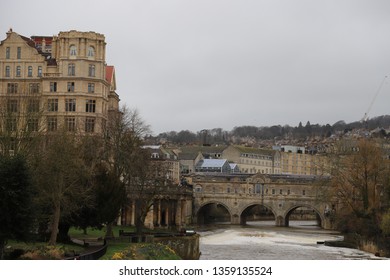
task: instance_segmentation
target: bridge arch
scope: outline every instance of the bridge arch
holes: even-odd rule
[[[230,209],[226,204],[216,200],[212,200],[204,203],[199,206],[198,209],[195,214],[196,214],[196,222],[199,224],[204,224],[218,222],[229,222],[231,223],[233,219],[232,214]]]
[[[265,209],[265,213],[262,213],[269,216],[268,218],[276,219],[277,216],[275,211],[274,210],[270,205],[262,203],[256,202],[249,204],[242,208],[239,213],[240,221],[241,226],[246,224],[248,215],[250,215],[253,210],[255,210],[255,207],[261,207]]]
[[[321,212],[317,207],[309,204],[297,204],[291,207],[286,210],[284,215],[283,220],[279,221],[279,225],[285,226],[288,227],[289,225],[290,218],[294,211],[300,208],[304,208],[312,210],[315,213],[317,222],[319,226],[324,227],[325,219],[324,215]]]

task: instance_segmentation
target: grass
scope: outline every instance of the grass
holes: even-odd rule
[[[149,259],[155,257],[162,259],[176,259],[177,257],[164,249],[159,247],[153,247],[156,245],[146,245],[143,243],[134,244],[126,242],[109,242],[106,254],[100,259],[109,260],[113,258],[115,254],[122,252],[128,252],[127,257],[135,254],[135,259]],[[11,252],[15,250],[18,251],[38,251],[51,250],[46,242],[32,242],[28,243],[9,240],[9,241],[6,247],[6,251]],[[107,230],[104,228],[100,229],[88,228],[86,234],[80,229],[72,227],[69,231],[69,237],[82,240],[104,238]],[[72,253],[81,254],[85,251],[85,247],[79,245],[65,244],[58,243],[56,247],[59,251]],[[115,237],[119,237],[119,230],[123,230],[126,232],[135,232],[135,227],[129,226],[113,226],[113,232]],[[153,256],[152,252],[160,252],[158,256]],[[147,232],[162,232],[161,230],[155,231],[147,230]],[[165,230],[165,232],[169,232],[169,230]],[[132,254],[128,254],[131,250]]]
[[[99,229],[89,228],[87,230],[87,234],[85,235],[83,230],[77,228],[71,227],[68,233],[69,234],[71,238],[81,239],[90,238],[104,238],[104,237],[106,233],[106,228]],[[115,237],[119,237],[119,230],[123,230],[126,232],[135,232],[135,227],[127,226],[114,226],[113,229],[113,233]]]
[[[143,243],[134,244],[127,242],[109,242],[108,245],[106,254],[99,259],[104,260],[110,260],[114,258],[114,255],[118,256],[122,252],[124,255],[125,259],[151,259],[155,258],[162,259],[180,259],[176,254],[171,252],[163,246],[157,245],[146,245]],[[91,239],[104,238],[106,232],[106,228],[98,229],[88,228],[85,235],[83,230],[72,227],[69,231],[70,238],[82,239]],[[136,231],[135,227],[131,226],[114,226],[113,231],[114,237],[119,237],[119,231],[122,230],[126,232],[134,232]],[[150,230],[145,230],[145,232],[172,232],[169,230],[163,230],[159,229],[158,231]],[[153,255],[154,251],[157,255]]]

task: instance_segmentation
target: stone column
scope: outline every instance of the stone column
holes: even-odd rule
[[[79,41],[80,48],[79,46],[80,52],[80,56],[82,57],[86,57],[86,49],[87,47],[86,40],[85,38],[80,38]]]
[[[135,200],[132,201],[131,210],[131,219],[130,223],[131,225],[135,225]]]
[[[161,202],[160,198],[157,202],[157,226],[161,226],[161,209],[162,211],[161,206]]]
[[[286,226],[285,219],[283,216],[277,216],[276,219],[276,226],[283,227],[285,227]]]
[[[145,226],[146,227],[150,229],[154,229],[153,219],[154,213],[154,209],[153,205],[152,205],[149,210],[145,218],[144,224]]]
[[[182,225],[182,200],[180,199],[177,200],[176,209],[176,213],[175,222],[177,226],[181,227]]]
[[[165,220],[166,226],[169,226],[170,222],[169,215],[170,212],[169,209],[170,211],[169,207],[170,209],[169,204],[169,200],[166,206],[165,216]]]
[[[186,225],[186,201],[184,200],[179,201],[181,202],[180,210],[181,212],[181,225],[187,226]]]

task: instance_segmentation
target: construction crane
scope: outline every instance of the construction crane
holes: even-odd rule
[[[375,94],[375,95],[370,104],[361,121],[362,123],[367,121],[368,120],[368,116],[371,109],[374,103],[382,88],[385,82],[388,77],[389,76],[385,76],[380,84],[380,85]]]

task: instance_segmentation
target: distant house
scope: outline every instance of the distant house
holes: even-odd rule
[[[234,163],[228,163],[230,164],[231,172],[232,173],[240,173],[239,167],[238,164]]]
[[[229,163],[226,159],[204,159],[199,161],[196,165],[196,172],[209,173],[231,173],[231,167]]]
[[[181,152],[178,154],[178,158],[180,163],[180,173],[183,174],[190,174],[195,172],[195,167],[198,162],[204,158],[202,154],[199,152]]]
[[[159,145],[146,145],[148,146],[143,146],[142,148],[147,150],[150,152],[150,156],[152,160],[161,162],[165,166],[167,174],[167,178],[171,179],[173,182],[179,184],[180,180],[180,162],[179,162],[177,154],[171,149],[166,148]]]
[[[290,145],[285,145],[281,146],[274,146],[273,149],[280,151],[281,157],[281,166],[282,174],[301,175],[321,175],[328,174],[326,170],[328,170],[327,157],[322,155],[318,154],[310,149],[305,149],[305,147],[294,146]]]
[[[230,145],[222,153],[222,157],[228,160],[229,162],[236,163],[240,172],[240,173],[257,174],[255,173],[268,174],[281,174],[280,159],[280,152],[271,150],[261,149],[249,147]]]
[[[227,146],[184,146],[179,148],[177,154],[178,154],[178,158],[180,162],[180,166],[181,174],[190,174],[196,172],[195,167],[199,161],[205,158],[210,159],[220,159],[222,156],[222,152]]]

